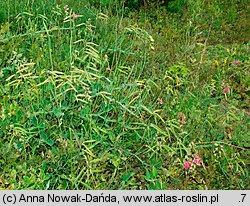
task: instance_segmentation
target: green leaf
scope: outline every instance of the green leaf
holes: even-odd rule
[[[156,183],[156,189],[163,189],[161,184],[158,180],[154,183]]]
[[[154,167],[153,166],[152,173],[153,177],[156,178],[158,174],[157,169]]]
[[[135,174],[132,172],[127,173],[129,174],[124,175],[122,179],[126,182]]]
[[[53,146],[54,145],[54,141],[50,139],[46,142],[49,146]]]
[[[59,118],[65,114],[61,111],[61,108],[59,108],[55,107],[53,111],[55,116],[58,118]]]
[[[40,134],[41,138],[45,141],[44,142],[50,146],[53,146],[54,142],[53,140],[47,138],[49,137],[43,132],[40,132]]]
[[[155,190],[156,189],[153,182],[150,182],[149,187],[148,189],[151,190]]]
[[[46,134],[44,132],[40,132],[40,137],[46,142],[48,138]]]
[[[22,148],[22,143],[19,141],[18,140],[15,144],[15,146],[18,150]]]
[[[151,176],[149,171],[147,169],[146,172],[145,178],[148,182],[149,181],[151,180]]]

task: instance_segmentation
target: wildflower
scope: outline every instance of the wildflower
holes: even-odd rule
[[[240,64],[240,60],[233,60],[232,63],[233,66],[237,65],[239,62]]]
[[[229,86],[225,88],[224,87],[223,94],[224,94],[228,93],[230,89],[230,86]]]
[[[162,106],[163,102],[162,98],[158,98],[159,104],[161,104]]]
[[[82,111],[80,110],[85,108],[85,106],[80,106],[78,109],[78,111]]]
[[[193,162],[194,163],[197,165],[200,165],[201,163],[200,156],[198,155],[193,155],[193,159],[194,157]]]
[[[65,10],[69,10],[69,6],[67,5],[65,5],[64,8]]]
[[[181,112],[179,112],[178,115],[178,119],[180,119],[184,114]]]
[[[74,19],[77,19],[78,17],[78,15],[74,13],[72,15]]]
[[[180,120],[181,125],[182,124],[186,124],[186,121],[182,120]]]
[[[187,170],[191,167],[191,166],[190,162],[187,162],[187,160],[184,164],[184,169]]]
[[[226,82],[224,78],[222,81],[222,86],[224,86]]]
[[[200,165],[200,159],[194,159],[193,162],[198,165]]]

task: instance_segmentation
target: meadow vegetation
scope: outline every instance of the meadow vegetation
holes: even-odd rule
[[[249,24],[250,6],[248,0],[184,0],[174,0],[161,5],[155,1],[148,1],[149,6],[138,7],[138,1],[99,0],[26,0],[20,1],[0,0],[0,189],[249,189],[250,148],[249,129],[249,59],[250,39]]]

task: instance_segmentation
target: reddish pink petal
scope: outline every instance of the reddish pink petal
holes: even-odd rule
[[[228,91],[229,93],[230,87],[229,85],[228,87],[224,88],[223,93],[224,94],[226,94]]]
[[[182,124],[186,124],[187,123],[183,120],[180,120],[181,125]]]
[[[180,119],[184,114],[181,112],[178,113],[178,118]]]
[[[200,164],[200,159],[198,157],[196,160],[196,157],[193,161],[195,164],[200,165],[201,163]]]
[[[78,17],[78,15],[74,13],[72,15],[74,19],[77,19]]]
[[[191,167],[191,164],[189,162],[185,162],[184,165],[184,169],[187,170]]]

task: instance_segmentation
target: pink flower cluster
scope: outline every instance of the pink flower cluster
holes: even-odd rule
[[[227,87],[223,89],[223,94],[225,94],[229,92],[230,88],[230,86],[227,86]]]
[[[69,10],[69,6],[67,5],[65,5],[64,8],[65,10]]]
[[[230,86],[228,86],[224,88],[222,92],[224,94],[228,93],[230,90]],[[222,81],[222,84],[220,84],[224,87],[226,85],[226,81],[224,78]]]
[[[240,60],[233,60],[232,62],[232,66],[234,66],[240,63]]]
[[[184,162],[184,169],[187,170],[193,166],[193,165],[197,165],[200,166],[201,164],[201,160],[199,155],[192,155],[193,159],[188,161]]]
[[[79,17],[76,13],[73,13],[72,16],[75,20],[76,19]],[[69,6],[67,5],[64,6],[65,11],[68,11],[69,10]]]
[[[178,116],[179,122],[182,124],[186,124],[185,118],[186,120],[184,113],[180,112],[179,111]]]
[[[185,170],[188,170],[191,166],[192,162],[188,161],[186,161],[185,163],[184,161],[184,166]]]
[[[78,15],[74,13],[72,15],[74,19],[77,19],[78,17]]]

